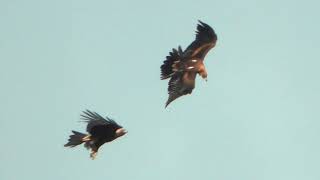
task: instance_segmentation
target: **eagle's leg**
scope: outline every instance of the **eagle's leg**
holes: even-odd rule
[[[94,160],[96,158],[97,154],[97,150],[93,150],[93,148],[90,154],[91,159]]]

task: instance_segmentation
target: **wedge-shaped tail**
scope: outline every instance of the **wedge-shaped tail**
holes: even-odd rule
[[[164,62],[163,60],[163,65],[161,67],[161,80],[163,80],[171,77],[175,72],[178,68],[177,67],[181,60],[182,50],[180,46],[179,45],[178,50],[174,48],[173,47],[172,52],[169,53],[169,56],[166,56],[166,60]]]
[[[68,143],[67,143],[63,146],[68,147],[74,147],[83,143],[83,142],[87,142],[85,141],[89,140],[88,135],[75,131],[71,131],[73,132],[73,134],[69,136]]]

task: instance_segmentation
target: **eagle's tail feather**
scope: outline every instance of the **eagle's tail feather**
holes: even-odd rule
[[[177,69],[177,65],[179,62],[181,58],[180,59],[179,51],[182,51],[180,46],[178,50],[174,48],[173,47],[172,52],[169,53],[169,56],[167,56],[165,61],[163,61],[163,65],[161,67],[161,80],[162,80],[166,79],[170,77],[175,73],[175,69]]]
[[[63,146],[68,147],[74,147],[78,145],[82,144],[82,143],[87,141],[90,140],[90,136],[87,135],[76,131],[72,131],[73,133],[73,134],[69,136],[68,143],[67,143]]]

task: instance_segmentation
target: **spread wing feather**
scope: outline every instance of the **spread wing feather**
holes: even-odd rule
[[[199,20],[199,25],[198,23],[196,34],[196,38],[187,48],[185,52],[191,53],[192,58],[197,58],[204,59],[209,50],[215,46],[217,40],[217,36],[214,30],[207,24]]]
[[[172,52],[169,53],[169,56],[166,56],[166,60],[164,62],[163,60],[163,65],[161,67],[161,80],[169,78],[174,72],[172,68],[173,65],[175,61],[179,61],[180,57],[179,58],[178,50],[174,48],[173,47]]]
[[[166,60],[164,62],[163,60],[163,65],[161,65],[161,80],[163,80],[172,77],[176,72],[180,72],[185,70],[186,66],[185,68],[186,55],[190,55],[189,54],[184,52],[181,47],[180,45],[178,48],[178,49],[173,48],[172,50],[173,51],[169,53],[169,56],[166,56]]]
[[[108,117],[104,118],[97,113],[96,112],[92,112],[88,110],[85,111],[83,111],[83,114],[81,116],[84,121],[88,123],[87,128],[87,132],[90,132],[93,127],[100,126],[100,125],[105,126],[109,125],[114,126],[120,128],[122,127],[119,125],[113,120],[109,118]]]
[[[169,81],[168,86],[168,91],[169,97],[166,103],[166,104],[165,108],[166,107],[173,101],[179,97],[183,95],[180,91],[181,88],[182,90],[182,73],[179,73],[174,76],[173,75]]]
[[[191,93],[194,88],[196,74],[193,72],[181,72],[177,73],[173,76],[171,78],[168,84],[168,91],[169,97],[166,103],[166,107],[173,101],[178,98],[182,96],[187,94],[191,94]],[[187,76],[184,76],[185,73],[189,73],[191,75]],[[187,79],[184,79],[185,78]],[[189,83],[186,83],[187,82]]]

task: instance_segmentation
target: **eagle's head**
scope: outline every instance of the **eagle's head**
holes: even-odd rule
[[[120,128],[116,130],[115,135],[116,133],[116,138],[120,137],[126,134],[127,132],[127,130],[123,128]]]
[[[205,69],[201,70],[203,71],[199,71],[199,75],[206,81],[207,81],[207,77],[208,75]]]

